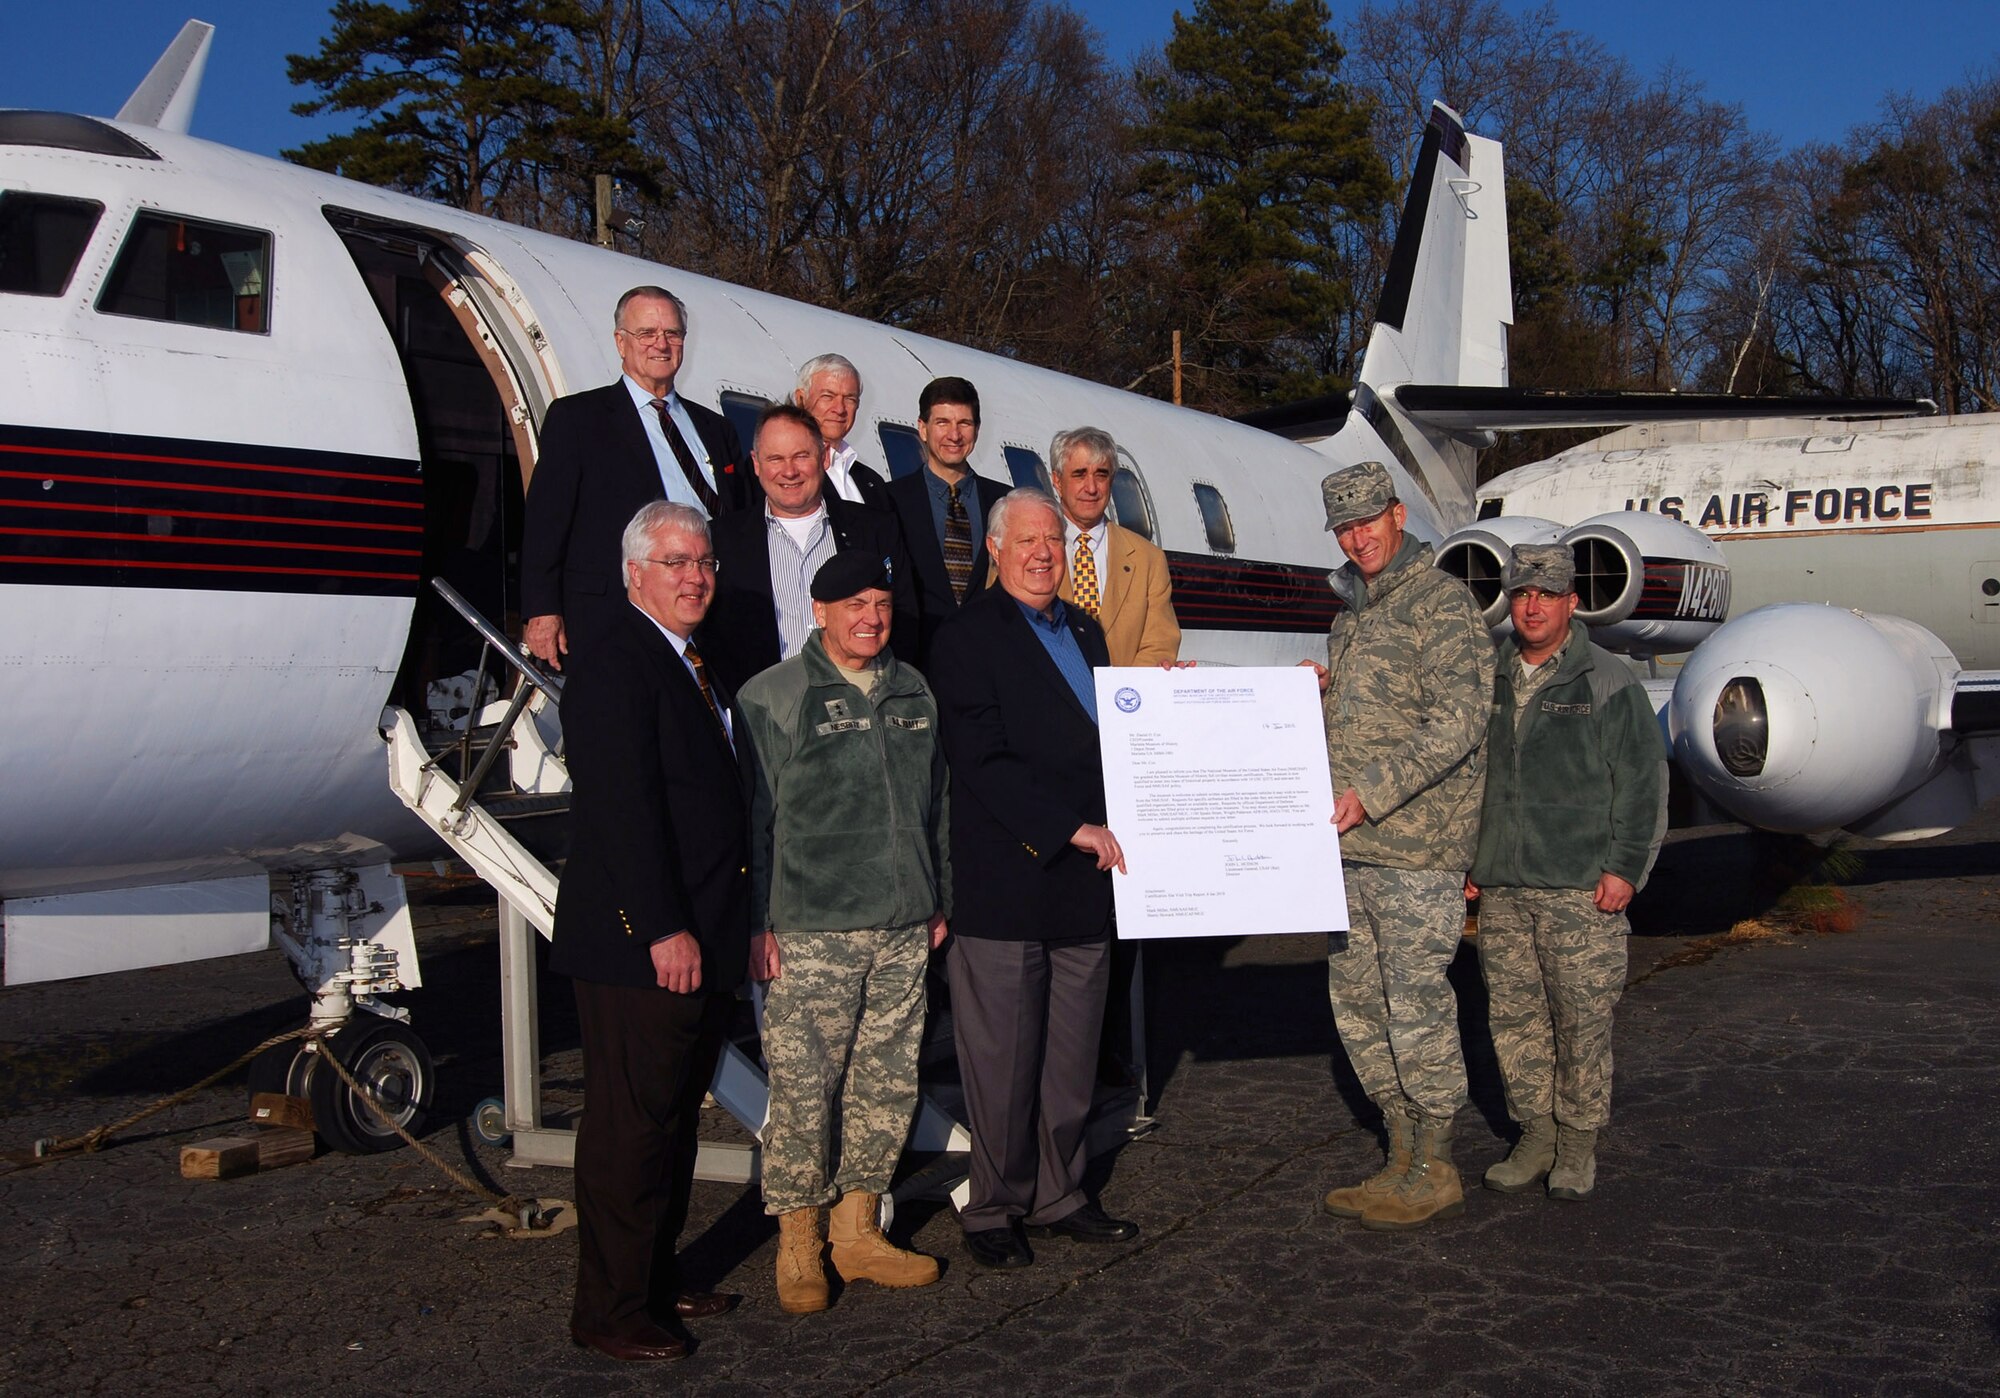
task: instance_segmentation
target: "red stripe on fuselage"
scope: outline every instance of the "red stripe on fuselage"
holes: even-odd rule
[[[419,574],[306,568],[287,568],[258,565],[223,565],[195,562],[101,558],[44,557],[17,555],[0,555],[0,563],[43,565],[103,567],[115,570],[130,568],[163,569],[233,574],[238,573],[270,575],[376,579],[413,583],[419,581]]]
[[[228,495],[242,495],[276,499],[303,500],[421,511],[422,501],[397,501],[305,492],[275,491],[233,486],[162,482],[112,477],[102,477],[34,472],[0,471],[0,478],[31,480],[57,480],[75,484],[90,484],[126,488],[170,491],[179,490]]]
[[[13,444],[0,444],[0,453],[35,455],[110,461],[192,466],[230,470],[280,473],[414,486],[417,480],[410,476],[398,476],[248,462],[234,462],[214,459]]]
[[[247,539],[223,536],[158,535],[126,532],[53,529],[0,529],[0,537],[50,537],[128,541],[159,545],[211,546],[305,550],[348,553],[364,553],[414,558],[421,557],[421,550],[297,541]]]
[[[275,516],[120,505],[108,505],[20,499],[0,499],[0,507],[164,517],[325,528],[352,529],[421,534],[421,525],[334,520],[303,516]]]

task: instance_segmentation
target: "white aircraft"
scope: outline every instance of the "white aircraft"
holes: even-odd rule
[[[539,423],[553,398],[615,378],[611,307],[628,286],[664,282],[688,302],[691,342],[679,389],[747,422],[813,354],[837,349],[862,367],[867,393],[856,433],[896,475],[918,468],[915,399],[932,376],[959,373],[980,386],[985,415],[975,467],[997,478],[1037,482],[1052,432],[1086,422],[1109,429],[1124,448],[1114,515],[1168,550],[1187,655],[1212,664],[1286,664],[1317,651],[1335,607],[1318,481],[1337,464],[1386,461],[1425,539],[1473,526],[1485,499],[1509,501],[1476,537],[1520,537],[1511,496],[1473,488],[1476,449],[1524,406],[1473,401],[1504,389],[1510,300],[1500,147],[1435,109],[1359,384],[1334,434],[1306,446],[1245,425],[201,141],[186,134],[211,30],[192,21],[116,118],[1,110],[0,117],[0,542],[0,668],[14,680],[0,760],[0,903],[9,985],[258,949],[277,941],[314,997],[316,1021],[367,1023],[341,1050],[359,1077],[427,1097],[428,1056],[380,995],[418,978],[402,884],[390,863],[440,849],[386,782],[384,735],[412,727],[394,708],[428,715],[432,748],[479,698],[464,681],[481,643],[423,584],[441,576],[496,622],[510,612],[510,568]],[[1699,787],[1741,818],[1760,819],[1764,794],[1793,792],[1779,828],[1829,828],[1930,796],[1977,745],[1952,746],[1951,704],[1974,702],[1970,683],[1921,627],[1839,613],[1855,636],[1787,670],[1776,640],[1721,652],[1729,573],[1705,535],[1661,510],[1654,485],[1655,510],[1584,525],[1625,580],[1592,574],[1605,636],[1667,651],[1705,636],[1668,710],[1677,757]],[[1860,810],[1787,772],[1895,748]],[[395,1144],[351,1103],[337,1104],[334,1134],[359,1149]],[[1871,726],[1850,732],[1827,717],[1858,707]],[[1893,707],[1869,686],[1900,681]],[[1966,774],[1954,800],[1984,791]],[[1938,479],[1931,508],[1955,499]]]
[[[2000,634],[2000,482],[1982,467],[2000,453],[2000,415],[1903,421],[1833,417],[1792,421],[1686,420],[1631,427],[1490,480],[1478,489],[1478,520],[1448,541],[1441,563],[1474,583],[1498,625],[1505,613],[1495,580],[1505,543],[1560,537],[1577,547],[1584,619],[1606,644],[1649,658],[1689,652],[1672,682],[1657,682],[1678,766],[1712,807],[1758,827],[1807,833],[1841,828],[1884,839],[1922,838],[1956,827],[2000,790]],[[1572,423],[1598,410],[1570,403]]]

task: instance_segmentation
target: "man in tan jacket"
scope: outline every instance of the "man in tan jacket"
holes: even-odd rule
[[[1117,464],[1117,446],[1109,433],[1095,427],[1082,427],[1058,433],[1052,442],[1049,459],[1054,492],[1064,512],[1066,575],[1061,594],[1067,604],[1080,607],[1099,621],[1113,666],[1140,666],[1177,660],[1181,634],[1172,604],[1167,558],[1159,547],[1107,518]]]
[[[1063,600],[1095,617],[1103,631],[1112,666],[1141,666],[1175,662],[1182,636],[1172,604],[1168,562],[1161,548],[1107,518],[1117,466],[1117,444],[1107,431],[1087,426],[1058,433],[1052,441],[1049,457],[1053,487],[1064,516],[1066,574],[1060,591]],[[1145,1087],[1140,1073],[1143,1015],[1135,1026],[1133,982],[1140,959],[1136,944],[1116,939],[1115,932],[1100,1050],[1099,1077],[1112,1087]]]

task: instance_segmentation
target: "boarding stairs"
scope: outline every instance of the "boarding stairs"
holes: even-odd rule
[[[554,844],[541,833],[567,813],[570,782],[562,758],[559,716],[561,679],[544,671],[442,579],[431,586],[483,639],[480,661],[469,686],[462,730],[449,742],[426,741],[426,726],[400,706],[385,710],[382,726],[388,749],[391,786],[403,803],[498,893],[504,1095],[483,1107],[474,1124],[486,1139],[512,1141],[511,1166],[572,1166],[576,1132],[544,1121],[534,935],[552,938],[559,880],[545,860]],[[936,1161],[898,1184],[895,1195],[904,1200],[948,1190],[962,1204],[964,1161],[970,1138],[953,1113],[926,1094],[909,1148]],[[726,1044],[710,1092],[751,1137],[761,1139],[768,1112],[768,1083],[762,1065],[733,1040]],[[743,1184],[757,1177],[757,1148],[727,1141],[702,1141],[695,1170],[699,1178]],[[514,693],[505,700],[486,700],[488,675],[510,672]],[[762,988],[754,988],[753,1000],[761,1028]]]

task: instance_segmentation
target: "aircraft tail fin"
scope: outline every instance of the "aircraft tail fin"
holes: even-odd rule
[[[190,18],[117,113],[116,120],[153,127],[178,134],[187,134],[202,79],[215,26]]]
[[[1366,424],[1447,518],[1470,518],[1478,452],[1493,441],[1492,433],[1447,430],[1407,414],[1396,400],[1397,386],[1411,384],[1503,387],[1508,383],[1508,329],[1513,319],[1503,159],[1499,142],[1469,134],[1457,113],[1435,102],[1419,153],[1350,412],[1349,431]]]
[[[1314,399],[1245,414],[1238,420],[1306,443],[1340,464],[1373,458],[1400,469],[1428,496],[1444,529],[1471,519],[1477,453],[1495,440],[1492,432],[1438,424],[1408,412],[1398,400],[1398,389],[1408,385],[1502,388],[1508,383],[1508,333],[1512,312],[1503,158],[1500,143],[1466,133],[1462,119],[1443,103],[1432,104],[1361,369],[1352,395]]]
[[[1507,384],[1506,329],[1512,318],[1503,164],[1500,143],[1468,134],[1456,113],[1442,103],[1433,103],[1407,196],[1359,380],[1377,390],[1403,382],[1501,386]]]

